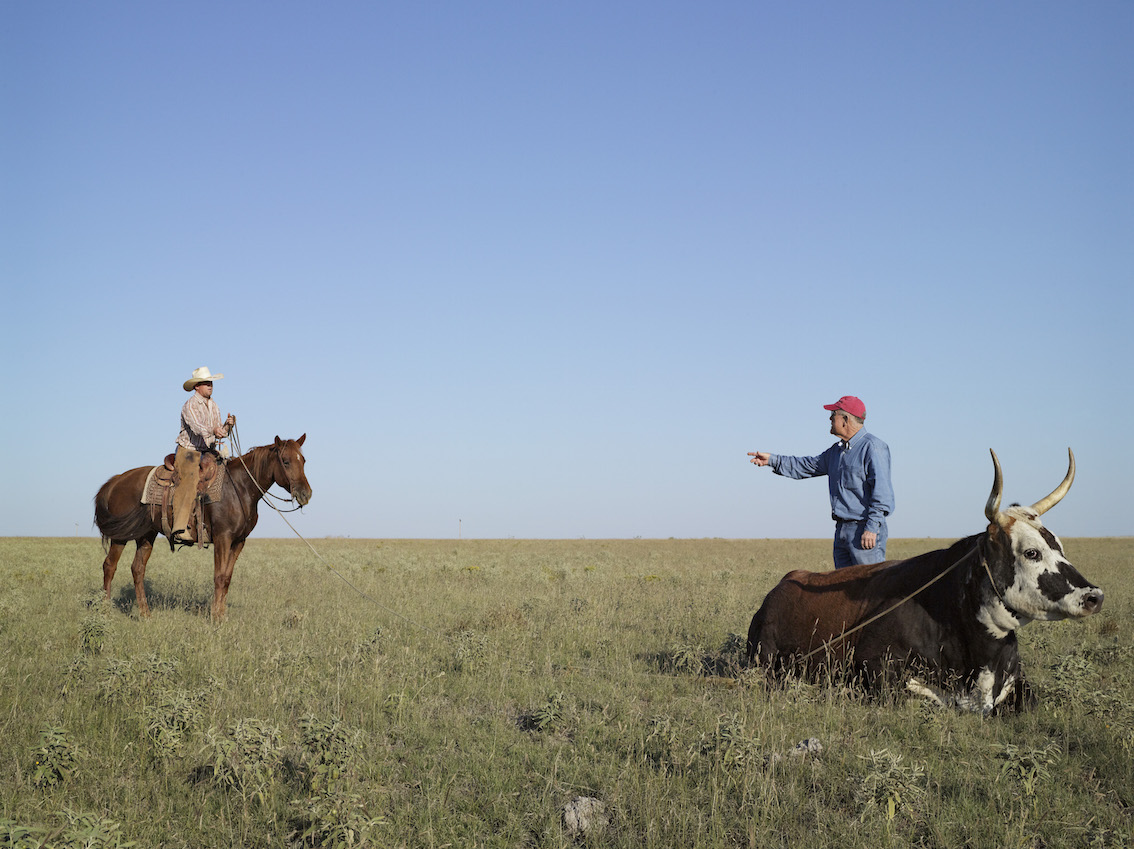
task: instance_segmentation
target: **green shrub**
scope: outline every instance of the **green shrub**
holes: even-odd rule
[[[206,751],[209,755],[212,780],[219,785],[236,790],[242,798],[266,803],[268,790],[279,780],[284,758],[279,730],[269,722],[251,718],[234,721],[222,731],[211,726],[206,733]]]
[[[31,778],[34,785],[41,788],[53,787],[75,777],[80,757],[80,750],[64,727],[52,726],[44,729],[40,734],[39,744],[33,751],[34,765]]]

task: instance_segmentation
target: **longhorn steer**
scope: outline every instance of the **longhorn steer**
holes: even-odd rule
[[[1063,498],[1075,477],[1074,454],[1069,450],[1069,469],[1063,481],[1052,493],[1029,508],[1015,505],[999,510],[1004,478],[994,451],[994,484],[984,512],[990,523],[985,532],[956,542],[950,547],[905,560],[855,566],[831,572],[792,571],[771,590],[751,622],[747,654],[771,669],[800,668],[811,674],[840,668],[873,689],[884,680],[893,683],[908,673],[907,689],[942,703],[987,714],[1002,703],[1016,710],[1034,705],[1036,699],[1024,682],[1015,631],[1030,621],[1085,617],[1100,610],[1105,595],[1066,560],[1060,540],[1041,524],[1039,517]]]

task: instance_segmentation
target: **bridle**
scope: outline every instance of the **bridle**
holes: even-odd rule
[[[269,492],[259,484],[255,476],[245,462],[244,455],[240,447],[238,431],[234,422],[230,432],[230,436],[236,457],[248,473],[249,477],[254,483],[268,506],[280,513],[297,511],[302,509],[302,505],[297,504],[289,509],[284,509],[271,502],[275,501],[281,504],[289,504],[295,502],[294,496],[285,499]]]

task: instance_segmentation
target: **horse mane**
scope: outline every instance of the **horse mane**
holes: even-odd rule
[[[268,460],[267,455],[275,450],[275,444],[254,447],[243,453],[229,458],[225,463],[226,469],[230,474],[234,472],[243,471],[254,477],[261,471]]]

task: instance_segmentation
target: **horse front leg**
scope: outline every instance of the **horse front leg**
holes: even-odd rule
[[[116,571],[118,562],[125,547],[126,542],[112,541],[108,547],[108,551],[102,565],[104,581],[104,590],[107,601],[111,600],[111,584]]]
[[[136,541],[136,552],[131,567],[139,613],[144,618],[149,618],[151,614],[149,609],[144,586],[144,581],[146,566],[153,550],[153,544],[157,534],[151,534]]]
[[[226,616],[226,598],[230,586],[235,563],[244,546],[244,541],[234,543],[214,541],[214,599],[212,611],[212,616],[215,621],[221,621]]]

